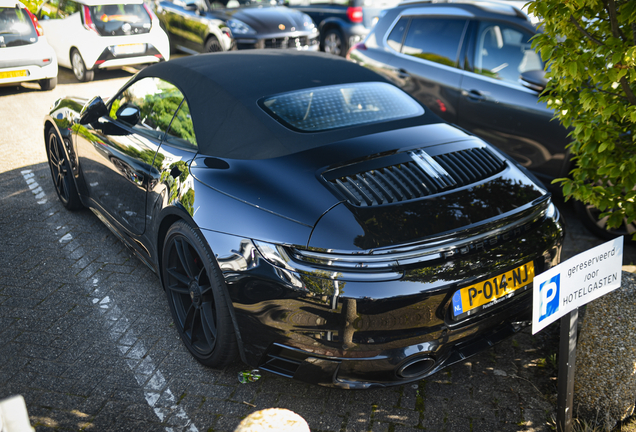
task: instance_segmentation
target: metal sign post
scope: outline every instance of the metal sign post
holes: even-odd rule
[[[577,336],[578,314],[578,308],[561,318],[558,376],[557,420],[557,432],[572,432],[572,418],[574,387]]]

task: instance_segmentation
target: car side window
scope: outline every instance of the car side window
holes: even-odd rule
[[[188,149],[197,149],[197,143],[189,107],[185,98],[173,119],[165,138],[165,142],[171,145]]]
[[[52,0],[43,4],[38,14],[38,19],[42,20],[53,19],[58,19],[59,0]]]
[[[79,4],[72,0],[62,0],[62,3],[58,13],[60,18],[63,19],[79,11]]]
[[[409,17],[402,17],[395,26],[389,35],[387,42],[389,46],[396,51],[400,53],[404,37],[405,32],[408,25]]]
[[[496,79],[517,84],[521,73],[534,70],[543,70],[544,66],[539,56],[531,47],[531,38],[534,34],[513,27],[498,23],[480,22],[476,43],[474,64],[476,73]]]
[[[457,67],[459,54],[464,31],[467,24],[466,20],[415,17],[411,20],[401,53],[453,67]]]
[[[172,83],[153,77],[148,77],[137,81],[128,87],[112,101],[109,113],[110,117],[131,127],[137,132],[155,139],[161,140],[168,129],[175,113],[184,98],[183,94]]]

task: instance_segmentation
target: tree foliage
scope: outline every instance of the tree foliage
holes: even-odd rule
[[[541,99],[547,103],[564,126],[570,128],[572,141],[569,147],[576,164],[569,178],[558,179],[567,198],[573,197],[583,202],[592,204],[609,216],[608,227],[616,228],[635,219],[636,171],[636,0],[538,0],[529,4],[529,11],[543,20],[543,33],[535,37],[533,44],[547,63],[549,81]]]

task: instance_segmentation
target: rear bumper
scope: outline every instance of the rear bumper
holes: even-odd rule
[[[149,33],[123,36],[99,36],[87,31],[83,34],[87,37],[76,44],[88,70],[158,62],[162,59],[169,60],[170,56],[168,38],[164,31],[159,28],[158,21],[155,27],[153,21],[153,27]],[[127,54],[117,53],[124,47],[139,46],[145,46],[145,50]]]
[[[381,388],[420,380],[456,363],[463,361],[482,351],[487,349],[517,333],[531,322],[531,293],[526,293],[523,299],[507,310],[505,314],[498,313],[475,324],[457,331],[438,332],[437,338],[428,338],[420,343],[390,350],[374,356],[358,358],[316,355],[306,351],[280,344],[273,344],[268,350],[258,368],[275,374],[327,387],[350,389]]]
[[[37,81],[37,80],[53,78],[57,77],[58,71],[58,66],[54,56],[52,62],[46,66],[30,65],[7,67],[0,67],[0,85],[5,85],[30,81]],[[4,75],[10,75],[3,78],[1,77]]]
[[[134,65],[156,63],[164,60],[163,56],[155,47],[150,44],[142,44],[146,46],[142,54],[117,54],[116,45],[105,48],[95,63],[94,69],[103,69]]]
[[[317,34],[312,34],[307,36],[303,35],[284,36],[284,37],[277,36],[270,38],[263,38],[259,39],[253,38],[238,38],[235,40],[236,48],[240,50],[249,49],[295,49],[301,51],[318,51],[319,47],[319,40]]]
[[[272,373],[324,386],[356,389],[392,386],[418,380],[475,354],[514,334],[531,320],[532,283],[519,289],[512,297],[461,319],[452,317],[452,296],[458,290],[504,273],[524,263],[532,262],[537,275],[559,263],[564,232],[560,213],[556,212],[521,226],[518,232],[492,248],[483,248],[463,256],[454,255],[403,269],[399,279],[374,281],[330,279],[327,271],[299,274],[274,266],[261,257],[250,240],[203,232],[215,252],[233,303],[237,331],[243,347],[243,359],[250,365]]]

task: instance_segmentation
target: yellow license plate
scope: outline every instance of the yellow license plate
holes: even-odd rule
[[[114,54],[117,55],[138,54],[145,53],[146,49],[146,44],[126,44],[114,46]]]
[[[28,76],[27,71],[28,70],[16,70],[14,71],[0,72],[0,79],[9,78],[21,77],[25,77]]]
[[[533,281],[534,275],[534,266],[532,261],[531,261],[505,273],[470,286],[461,289],[454,294],[452,299],[453,317],[459,319],[477,312],[492,306],[513,296],[517,290],[522,288],[527,289]]]

